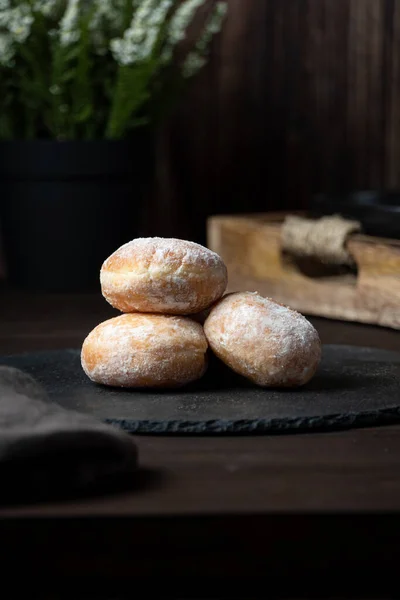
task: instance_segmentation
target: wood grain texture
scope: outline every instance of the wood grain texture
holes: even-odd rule
[[[216,216],[209,219],[207,245],[222,257],[228,269],[229,279],[228,291],[256,291],[265,296],[270,297],[303,313],[330,318],[375,324],[400,329],[400,241],[383,239],[360,235],[351,235],[347,242],[347,250],[355,262],[356,269],[329,269],[318,261],[310,260],[299,262],[298,258],[282,250],[282,216],[267,213],[263,215],[243,216]]]
[[[163,142],[158,164],[164,175],[157,190],[156,205],[167,207],[165,215],[154,224],[154,230],[205,241],[205,218],[211,214],[306,208],[312,193],[320,191],[399,187],[400,180],[400,0],[228,0],[230,12],[223,32],[215,41],[210,63],[195,82],[179,109],[162,134]],[[179,206],[176,218],[172,221],[168,215]]]
[[[298,598],[346,597],[391,598],[398,596],[398,551],[400,536],[400,427],[394,426],[325,434],[268,436],[212,437],[136,436],[142,470],[135,490],[44,505],[0,507],[1,560],[3,581],[11,573],[14,595],[20,581],[28,582],[30,597],[37,586],[38,597],[58,598],[86,597],[110,598],[131,596],[139,580],[146,582],[146,592],[158,587],[156,597],[203,598],[265,598],[265,590],[273,589],[275,597]],[[0,354],[79,346],[92,327],[117,313],[99,295],[27,294],[0,289]],[[323,343],[349,344],[399,350],[399,332],[383,328],[313,319]],[[25,577],[15,578],[15,564]],[[90,585],[89,593],[83,594],[83,584]]]
[[[1,233],[1,227],[0,229],[0,280],[6,277],[6,271],[4,257],[3,245]]]
[[[160,133],[157,147],[158,171],[154,197],[146,209],[147,234],[170,235],[205,242],[206,218],[212,214],[305,208],[313,192],[367,188],[395,188],[400,186],[400,0],[228,0],[229,14],[222,33],[214,41],[209,63],[196,79],[173,116]]]

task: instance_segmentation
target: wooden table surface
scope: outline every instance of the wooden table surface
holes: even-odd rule
[[[316,572],[330,580],[330,591],[343,590],[343,577],[350,577],[356,589],[360,586],[371,592],[377,567],[386,570],[379,594],[397,570],[400,527],[400,425],[341,432],[251,437],[178,437],[136,436],[143,473],[139,485],[132,491],[97,498],[34,506],[4,507],[0,510],[1,536],[8,536],[7,556],[15,551],[37,574],[45,565],[29,558],[39,552],[46,556],[46,567],[60,574],[71,573],[83,575],[116,575],[120,578],[150,574],[182,582],[185,575],[229,578],[233,582],[239,577],[268,577],[268,581],[279,580],[280,591],[310,587]],[[0,354],[80,346],[85,335],[100,321],[116,314],[98,294],[76,295],[33,295],[3,290],[0,294]],[[400,350],[400,334],[396,331],[360,325],[313,319],[323,342],[371,346]],[[27,522],[32,532],[21,551],[20,534],[26,531]],[[294,576],[281,578],[288,568]]]

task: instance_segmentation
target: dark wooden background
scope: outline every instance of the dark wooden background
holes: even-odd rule
[[[147,234],[172,235],[205,242],[205,218],[210,214],[242,211],[302,208],[306,206],[312,192],[336,188],[354,189],[399,186],[400,175],[400,0],[228,0],[230,10],[222,34],[215,40],[209,64],[199,76],[159,138],[157,188],[149,207],[150,225]]]
[[[158,155],[159,177],[153,217],[153,232],[203,240],[205,219],[210,213],[295,208],[306,207],[312,192],[330,189],[354,189],[399,186],[400,175],[400,0],[228,0],[230,10],[223,32],[215,42],[210,63],[195,83],[160,140]]]

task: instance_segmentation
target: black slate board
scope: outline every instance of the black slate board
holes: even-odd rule
[[[73,349],[0,357],[0,363],[17,367],[31,374],[43,384],[52,399],[67,408],[85,412],[133,433],[174,434],[231,434],[286,433],[314,430],[339,429],[400,422],[400,353],[376,349],[348,346],[324,345],[321,365],[315,378],[305,387],[295,390],[266,390],[254,386],[228,369],[217,360],[211,360],[209,371],[201,381],[179,391],[145,391],[113,389],[93,384],[81,370],[79,351]]]

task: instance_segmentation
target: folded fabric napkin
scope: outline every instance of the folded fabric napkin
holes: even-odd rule
[[[137,448],[132,438],[123,432],[83,414],[67,410],[50,401],[42,387],[29,375],[15,368],[0,366],[0,477],[2,483],[0,489],[0,502],[14,502],[61,497],[69,497],[97,490],[108,490],[128,486],[134,481],[137,464]]]

